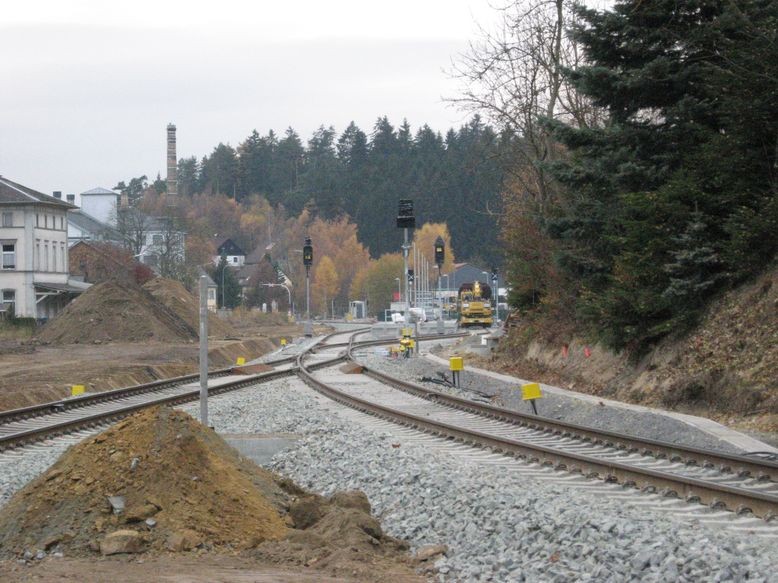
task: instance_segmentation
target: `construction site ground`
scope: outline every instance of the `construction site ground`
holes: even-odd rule
[[[61,399],[69,395],[71,385],[82,384],[89,391],[102,391],[197,372],[198,346],[196,342],[112,342],[97,344],[55,344],[45,345],[9,340],[0,343],[0,411]],[[240,337],[233,340],[210,340],[210,363],[212,367],[224,367],[234,363],[241,355],[248,360],[262,355],[277,346],[282,338],[290,339],[303,335],[302,327],[295,325],[248,325],[239,330]]]
[[[125,583],[148,583],[152,581],[163,583],[325,583],[360,581],[359,577],[330,577],[317,572],[305,572],[298,568],[288,569],[258,566],[254,560],[238,557],[209,554],[190,556],[170,556],[143,558],[68,559],[64,558],[48,558],[32,566],[20,565],[14,560],[0,561],[0,580],[20,582],[72,581],[82,583],[102,583],[116,580],[117,573],[121,573],[121,580]],[[424,581],[419,577],[410,580]],[[401,583],[402,577],[393,580]]]

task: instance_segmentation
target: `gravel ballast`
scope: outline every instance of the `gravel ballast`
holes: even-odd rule
[[[662,513],[641,510],[614,499],[558,485],[551,485],[491,466],[405,444],[397,447],[398,437],[382,430],[371,430],[318,404],[318,398],[295,379],[284,379],[247,391],[227,395],[211,401],[211,419],[218,432],[295,433],[303,437],[291,448],[275,456],[272,467],[304,486],[328,495],[339,489],[363,489],[389,534],[408,540],[414,547],[441,542],[450,546],[449,556],[437,562],[441,580],[452,581],[620,581],[636,579],[644,581],[704,580],[708,581],[771,580],[778,564],[778,551],[770,543],[739,536],[730,531],[718,531]]]
[[[676,419],[663,415],[593,404],[571,397],[546,392],[537,403],[539,414],[551,418],[594,428],[624,433],[638,437],[731,453],[743,451],[733,445]],[[376,350],[356,352],[356,359],[367,366],[395,377],[421,385],[431,389],[525,413],[532,413],[529,403],[522,400],[519,383],[512,384],[469,371],[465,364],[465,370],[461,375],[461,391],[435,383],[421,382],[422,377],[438,378],[437,373],[445,373],[450,380],[451,374],[448,369],[428,359],[422,357],[400,360],[392,360],[376,354]]]
[[[408,540],[415,549],[426,544],[447,543],[449,555],[436,563],[441,581],[763,581],[773,581],[778,567],[778,550],[773,542],[726,530],[718,530],[666,513],[643,510],[616,499],[527,477],[520,473],[407,443],[392,433],[353,421],[353,411],[341,416],[335,405],[323,406],[320,397],[294,379],[282,379],[210,399],[210,423],[222,433],[294,433],[301,438],[273,459],[272,468],[304,486],[325,495],[344,489],[364,490],[388,534]],[[46,469],[64,449],[62,445],[38,450],[0,468],[0,500]],[[199,411],[197,403],[181,407],[195,417]]]

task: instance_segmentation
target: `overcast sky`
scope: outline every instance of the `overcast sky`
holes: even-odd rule
[[[0,174],[41,191],[79,192],[98,186],[113,187],[118,181],[145,174],[151,179],[165,172],[165,127],[171,121],[178,127],[178,157],[207,155],[219,141],[235,146],[255,128],[262,134],[294,127],[305,141],[320,124],[333,125],[339,133],[352,119],[368,134],[378,116],[387,115],[396,126],[406,117],[414,129],[424,122],[441,131],[462,123],[468,116],[445,103],[442,97],[456,95],[458,83],[447,75],[452,60],[477,34],[478,24],[490,28],[497,16],[487,0],[376,0],[284,1],[118,0],[31,0],[4,3],[0,24]]]

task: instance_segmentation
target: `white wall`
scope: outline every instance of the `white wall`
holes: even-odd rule
[[[16,300],[15,313],[21,317],[39,317],[34,286],[35,282],[67,284],[69,267],[68,258],[66,210],[42,205],[19,205],[21,206],[0,207],[0,212],[13,212],[13,226],[4,228],[0,221],[0,241],[14,241],[16,254],[16,266],[11,270],[0,269],[0,290],[11,289],[15,291]]]
[[[81,197],[81,209],[88,214],[100,221],[115,227],[116,225],[116,215],[117,203],[119,198],[119,194],[83,194]]]

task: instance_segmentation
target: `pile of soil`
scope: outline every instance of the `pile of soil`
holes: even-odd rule
[[[152,296],[189,325],[193,330],[199,330],[199,300],[185,288],[180,282],[160,277],[147,281],[143,286]],[[213,314],[209,314],[208,323],[208,336],[223,338],[235,336],[235,332],[231,326]]]
[[[134,284],[107,281],[93,286],[73,301],[55,318],[44,326],[38,337],[42,342],[57,343],[99,343],[107,341],[122,341],[133,342],[153,340],[167,342],[193,341],[198,337],[198,331],[153,297],[149,292]]]
[[[163,407],[145,410],[130,417],[102,433],[69,449],[51,469],[16,494],[0,512],[0,559],[29,558],[40,552],[61,552],[67,557],[109,555],[122,553],[197,552],[239,553],[271,564],[307,566],[329,574],[356,576],[363,580],[388,581],[412,575],[406,544],[384,535],[377,520],[370,515],[370,504],[362,492],[337,493],[328,499],[310,493],[243,458],[212,431],[184,413]]]

